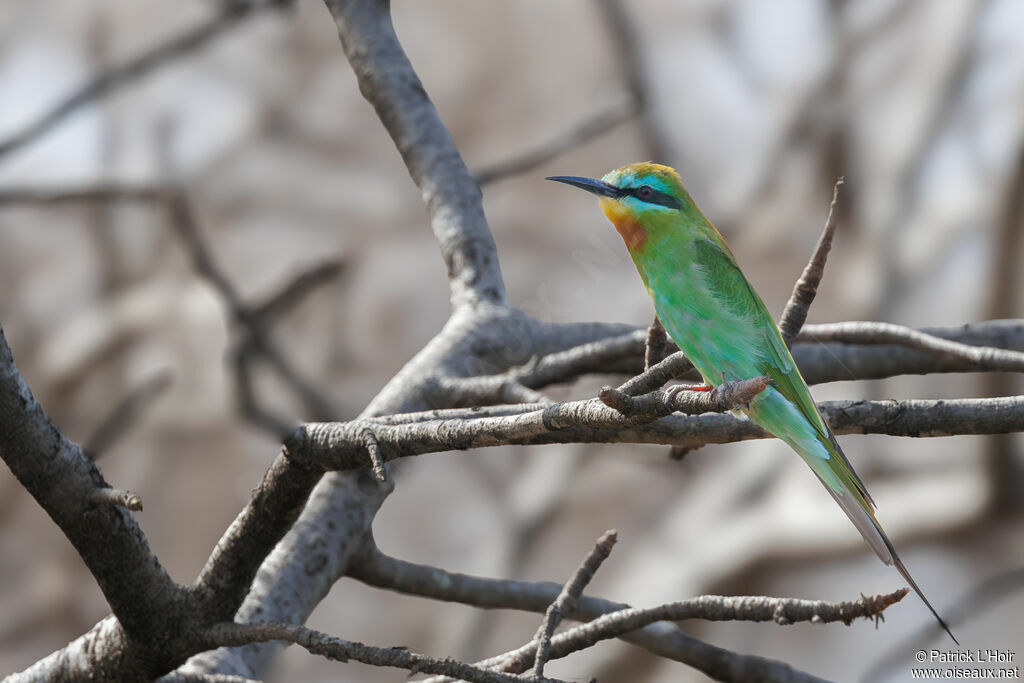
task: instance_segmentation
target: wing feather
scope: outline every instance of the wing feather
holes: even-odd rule
[[[763,342],[759,347],[761,360],[756,371],[769,377],[774,381],[776,390],[811,424],[830,457],[829,467],[844,486],[854,491],[872,510],[875,505],[864,484],[841,449],[831,430],[820,414],[779,330],[760,297],[743,274],[724,241],[720,244],[710,239],[698,239],[695,245],[698,260],[707,272],[710,286],[714,288],[723,307],[734,316],[747,319]]]

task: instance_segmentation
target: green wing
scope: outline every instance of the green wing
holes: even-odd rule
[[[724,241],[717,243],[710,239],[698,239],[695,244],[697,258],[707,273],[709,284],[715,291],[716,298],[724,308],[734,316],[747,319],[758,336],[760,363],[757,371],[771,378],[775,388],[812,426],[830,457],[829,467],[843,485],[859,493],[869,504],[873,502],[864,485],[840,447],[831,430],[822,418],[775,323],[761,299],[739,268]]]

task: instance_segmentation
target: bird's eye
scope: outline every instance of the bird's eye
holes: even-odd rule
[[[653,193],[652,187],[644,185],[637,189],[637,196],[642,199],[647,199],[651,197]]]

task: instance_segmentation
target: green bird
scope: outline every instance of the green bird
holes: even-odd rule
[[[696,206],[675,170],[659,164],[639,163],[612,170],[600,180],[570,176],[554,176],[547,179],[578,187],[598,196],[603,212],[620,233],[666,331],[711,387],[726,381],[766,375],[774,381],[743,410],[751,420],[786,443],[802,457],[883,562],[895,566],[954,641],[958,641],[914,581],[874,515],[874,503],[815,404],[786,344],[766,307],[739,268],[722,235]]]

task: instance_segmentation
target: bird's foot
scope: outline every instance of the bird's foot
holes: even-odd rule
[[[674,385],[665,390],[664,401],[671,411],[673,400],[677,394],[683,391],[692,391],[707,392],[712,391],[715,387],[707,385],[681,385]]]

